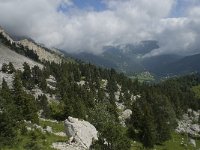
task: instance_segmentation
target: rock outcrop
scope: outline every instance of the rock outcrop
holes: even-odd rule
[[[132,114],[132,111],[130,109],[126,109],[122,114],[122,117],[125,119],[129,119]]]
[[[132,114],[132,111],[129,109],[127,109],[123,111],[119,117],[119,118],[121,125],[125,127],[126,125],[126,121],[128,118],[129,120]]]
[[[14,41],[9,35],[9,34],[6,33],[4,29],[0,26],[0,34],[2,34],[11,44],[15,42]]]
[[[38,44],[33,41],[26,39],[20,41],[16,41],[11,38],[8,33],[6,33],[4,29],[0,27],[0,34],[9,42],[11,43],[9,44],[16,44],[17,47],[23,46],[28,48],[30,50],[34,51],[34,53],[36,53],[41,61],[46,61],[50,62],[61,63],[63,58],[63,54],[57,50],[55,49],[51,49],[47,48],[44,46],[40,44]],[[1,43],[1,39],[0,41]]]
[[[62,57],[57,54],[52,53],[54,52],[47,51],[47,49],[33,42],[26,39],[22,40],[17,43],[20,44],[24,46],[24,47],[28,47],[29,49],[34,51],[39,57],[40,60],[42,61],[46,61],[58,63],[61,63],[62,59],[60,58]]]
[[[198,112],[194,111],[190,109],[189,108],[188,113],[183,115],[183,119],[178,121],[178,126],[176,130],[179,133],[186,133],[191,137],[195,137],[193,138],[200,137],[200,126],[198,122],[199,117],[200,115],[200,111]]]
[[[68,117],[69,118],[65,120],[66,135],[67,134],[70,138],[70,143],[76,143],[76,145],[80,145],[83,149],[89,149],[92,144],[93,140],[98,140],[97,133],[98,133],[96,129],[93,125],[86,121],[77,119],[76,118]]]
[[[43,65],[36,62],[26,57],[19,54],[14,51],[11,50],[11,49],[0,43],[0,86],[2,82],[3,77],[5,79],[9,86],[10,87],[12,87],[13,75],[11,74],[4,73],[1,71],[2,65],[2,64],[7,63],[5,64],[9,64],[10,61],[13,65],[14,65],[15,69],[23,70],[23,63],[26,62],[28,63],[30,67],[37,66],[39,66],[41,69],[43,66]]]
[[[57,81],[56,80],[54,76],[50,75],[48,79],[46,79],[47,85],[50,89],[55,90],[56,88]]]

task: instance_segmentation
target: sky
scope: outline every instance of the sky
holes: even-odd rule
[[[191,55],[196,53],[200,53],[200,0],[0,0],[0,25],[8,32],[13,35],[18,36],[29,37],[39,43],[42,43],[49,47],[53,47],[61,49],[67,52],[79,53],[80,52],[87,52],[95,54],[100,54],[104,51],[103,47],[105,46],[125,44],[134,44],[144,40],[157,40],[161,48],[152,51],[144,56],[147,57],[163,54],[168,54]]]

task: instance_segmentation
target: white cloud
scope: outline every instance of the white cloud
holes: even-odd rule
[[[0,0],[0,24],[15,35],[28,36],[32,38],[38,42],[43,43],[49,46],[57,47],[65,50],[69,52],[78,52],[85,51],[95,53],[102,53],[102,46],[114,44],[132,43],[144,40],[153,39],[158,40],[161,46],[159,50],[154,51],[148,55],[153,55],[163,53],[171,53],[183,51],[184,53],[188,53],[189,48],[196,48],[199,42],[197,42],[197,37],[199,37],[198,25],[200,25],[197,15],[199,11],[199,7],[192,5],[190,9],[188,9],[188,15],[184,18],[169,18],[172,9],[176,5],[176,0],[109,0],[103,0],[107,7],[107,9],[98,12],[93,9],[85,9],[87,10],[79,9],[74,5],[72,0]],[[68,9],[64,14],[59,8],[63,8]]]

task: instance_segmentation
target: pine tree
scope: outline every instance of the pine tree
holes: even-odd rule
[[[142,131],[140,137],[141,135],[141,140],[144,146],[147,147],[153,147],[156,142],[156,130],[153,115],[151,111],[151,107],[147,105],[143,107],[144,111],[142,124],[142,129],[141,129]]]
[[[92,146],[92,148],[99,150],[129,150],[131,146],[130,141],[127,137],[126,134],[125,129],[119,125],[118,124],[108,123],[106,124],[105,124],[102,130],[99,134],[99,140],[95,142]]]
[[[8,71],[8,65],[5,63],[3,63],[2,66],[1,70],[3,71],[1,72],[7,73]]]
[[[20,78],[20,76],[18,72],[16,72],[15,77],[13,82],[14,98],[14,102],[18,111],[17,119],[19,120],[23,120],[24,119],[29,120],[34,122],[38,122],[37,109],[36,105],[36,101],[35,101],[34,97],[29,94],[26,93],[23,89],[22,82]]]
[[[50,118],[51,114],[49,105],[47,99],[46,95],[42,94],[44,95],[39,96],[38,99],[39,103],[39,107],[43,110],[41,116],[42,114],[42,117],[46,118]]]
[[[62,100],[64,103],[65,104],[65,108],[63,109],[65,109],[65,113],[67,117],[72,115],[74,111],[74,109],[72,105],[74,105],[72,103],[73,99],[69,99],[67,95],[65,93],[62,99]]]
[[[115,116],[116,121],[118,121],[118,117],[117,108],[115,101],[116,101],[115,98],[115,97],[114,93],[110,93],[109,100],[110,104],[108,106],[108,111]]]
[[[5,145],[10,146],[14,144],[17,136],[16,130],[17,131],[15,123],[15,120],[11,117],[12,115],[6,107],[2,108],[2,106],[0,106],[0,147],[5,146]],[[0,96],[0,102],[2,102],[2,98]]]
[[[121,91],[119,97],[119,102],[122,103],[124,102],[124,97]]]
[[[3,77],[2,86],[2,88],[0,93],[1,93],[2,98],[3,98],[10,102],[12,97],[11,96],[11,92],[7,84],[7,83]]]
[[[32,71],[32,77],[35,84],[39,84],[41,82],[42,78],[43,74],[42,76],[42,72],[41,69],[37,66],[35,66],[33,67],[31,73]]]
[[[27,64],[29,63],[24,62],[23,67],[24,70],[22,75],[22,79],[25,80],[30,80],[31,78],[31,70],[29,65]]]
[[[8,68],[8,73],[11,74],[15,72],[16,71],[12,63],[10,62],[9,61]]]
[[[25,93],[24,92],[22,99],[23,99],[22,102],[22,106],[21,104],[23,119],[30,121],[32,121],[34,123],[38,123],[39,119],[38,118],[37,110],[38,112],[37,108],[37,105],[35,99],[32,95]]]
[[[32,75],[31,72],[30,65],[29,67],[28,63],[25,62],[23,65],[24,72],[23,70],[22,77],[23,85],[28,89],[32,89],[34,85],[33,82],[31,75]]]
[[[20,72],[18,70],[15,74],[13,82],[14,95],[15,97],[19,97],[23,92],[23,88],[22,83],[20,76]]]
[[[154,95],[152,99],[153,102],[152,107],[154,108],[154,112],[155,120],[157,124],[157,129],[156,127],[157,133],[157,142],[159,142],[161,143],[169,139],[170,139],[171,135],[171,129],[173,129],[175,127],[176,123],[176,116],[174,110],[173,110],[171,105],[169,101],[166,96],[160,95],[156,95],[154,92]]]
[[[10,146],[16,143],[17,133],[17,127],[16,123],[17,123],[15,118],[16,114],[15,107],[11,101],[10,93],[9,89],[7,87],[6,83],[4,80],[3,86],[7,88],[7,89],[1,89],[0,92],[0,147],[6,146],[4,145]]]

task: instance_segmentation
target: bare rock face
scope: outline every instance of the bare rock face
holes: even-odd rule
[[[11,62],[14,65],[15,69],[23,70],[23,64],[24,62],[28,63],[30,67],[32,67],[37,66],[41,68],[44,66],[28,58],[17,53],[13,51],[9,48],[0,43],[0,86],[2,82],[3,77],[5,79],[9,86],[10,87],[12,87],[13,75],[14,74],[11,74],[3,73],[1,70],[3,63],[9,64],[7,63]]]
[[[188,109],[188,113],[183,115],[183,119],[178,121],[178,127],[176,129],[177,132],[180,133],[186,133],[191,137],[195,137],[193,138],[200,137],[200,124],[198,124],[198,119],[200,115],[200,110],[198,111],[194,111],[190,109]]]
[[[28,58],[13,51],[9,48],[1,44],[0,45],[0,70],[1,68],[3,63],[9,64],[7,63],[12,62],[15,68],[16,69],[23,70],[23,63],[25,62],[29,64],[31,68],[32,67],[37,66],[41,68],[44,66]]]
[[[2,27],[0,27],[0,32],[11,44],[14,43],[13,39],[9,36],[10,35],[6,33]]]
[[[98,140],[97,134],[98,132],[94,126],[88,122],[83,120],[75,119],[77,118],[67,117],[69,118],[65,120],[66,135],[67,134],[70,138],[70,143],[76,143],[82,147],[84,149],[89,149],[92,144],[93,140]]]
[[[22,45],[22,46],[26,47],[30,50],[34,51],[39,57],[40,60],[43,61],[53,62],[57,63],[61,63],[62,61],[62,55],[64,54],[62,54],[55,49],[48,49],[41,45],[26,39],[19,41],[15,41],[9,36],[10,35],[6,33],[3,28],[0,27],[0,34],[4,36],[10,43],[11,44],[15,43],[18,46]]]
[[[60,56],[56,54],[50,52],[46,50],[46,49],[39,45],[26,39],[19,41],[18,43],[24,46],[24,47],[28,47],[29,49],[34,51],[39,57],[39,59],[43,61],[43,60],[46,61],[58,63],[61,63],[62,60]]]

